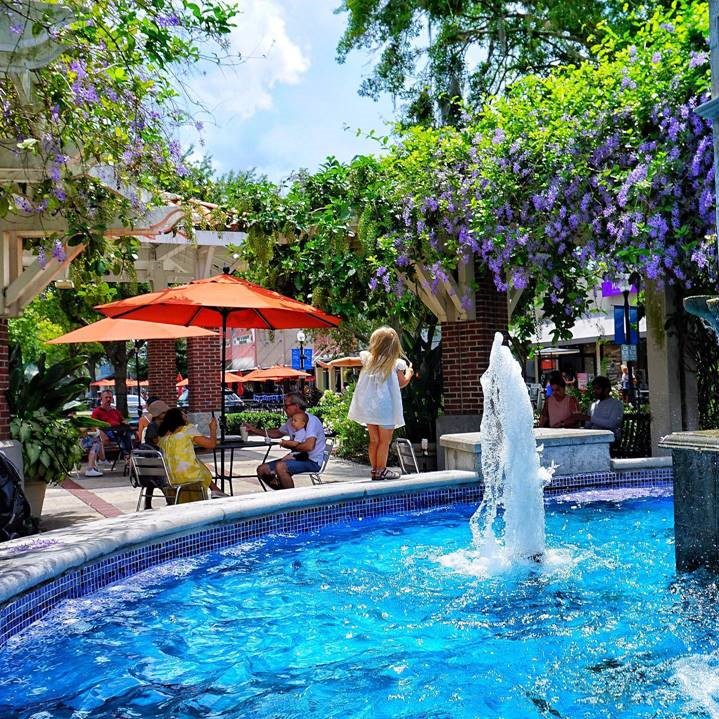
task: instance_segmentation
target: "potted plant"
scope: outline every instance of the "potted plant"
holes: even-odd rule
[[[23,363],[19,346],[15,346],[10,354],[10,378],[7,398],[12,417],[10,428],[12,438],[18,440],[22,447],[25,493],[31,506],[33,516],[40,517],[47,485],[60,484],[83,456],[79,441],[79,428],[84,427],[107,427],[106,423],[86,417],[75,417],[74,412],[81,404],[80,400],[84,395],[90,378],[83,375],[84,357],[78,356],[47,366],[44,355],[40,357],[36,365]]]

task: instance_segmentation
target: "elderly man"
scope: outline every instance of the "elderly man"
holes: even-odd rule
[[[294,459],[287,457],[262,464],[257,467],[258,478],[265,484],[273,489],[287,489],[295,486],[291,475],[319,471],[322,462],[326,442],[324,429],[319,419],[308,412],[308,421],[304,433],[304,438],[300,441],[289,439],[282,440],[281,446],[295,453],[304,452],[308,453],[308,460]],[[307,404],[302,394],[293,392],[285,395],[283,403],[288,421],[277,429],[263,430],[251,425],[246,426],[248,433],[277,439],[294,433],[290,420],[297,413],[305,412]]]
[[[596,376],[593,381],[593,389],[595,400],[591,405],[584,427],[588,429],[602,429],[611,430],[615,436],[615,441],[619,439],[624,408],[622,401],[610,397],[611,389],[611,384],[606,376]]]
[[[100,405],[93,410],[92,414],[92,418],[104,421],[110,425],[110,429],[105,430],[101,432],[101,436],[104,435],[104,442],[108,439],[113,441],[119,446],[121,451],[126,458],[129,457],[132,447],[132,441],[125,424],[125,419],[119,411],[112,406],[113,398],[113,393],[109,390],[104,390],[101,394],[100,401]]]

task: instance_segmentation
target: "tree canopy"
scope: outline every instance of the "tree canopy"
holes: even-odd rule
[[[378,57],[372,72],[361,84],[360,94],[375,98],[385,91],[404,102],[408,122],[456,124],[461,116],[456,99],[465,101],[472,107],[479,107],[486,99],[527,74],[547,74],[560,65],[577,64],[593,56],[597,32],[608,25],[620,32],[625,28],[631,5],[621,0],[533,0],[521,3],[492,0],[343,0],[339,12],[347,12],[347,27],[338,46],[338,59],[343,62],[352,50],[366,49]],[[671,2],[666,0],[645,7],[670,6]],[[634,8],[635,16],[645,12],[640,4]]]

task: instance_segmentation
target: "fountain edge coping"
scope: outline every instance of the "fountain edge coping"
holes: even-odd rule
[[[690,431],[676,432],[662,437],[659,442],[659,447],[670,449],[679,449],[701,451],[719,452],[719,431],[715,430],[696,430]]]
[[[193,503],[124,515],[10,541],[0,545],[0,603],[7,602],[28,591],[67,572],[117,552],[146,544],[152,544],[213,525],[241,521],[305,508],[408,491],[418,491],[476,483],[480,480],[475,472],[456,470],[446,470],[418,475],[410,475],[398,480],[379,482],[365,480],[298,488],[289,491],[246,495]]]
[[[612,432],[607,430],[565,429],[534,428],[533,431],[536,443],[548,446],[572,444],[599,444],[604,443],[608,444],[615,440]],[[443,447],[468,451],[468,447],[473,447],[475,453],[479,454],[481,450],[481,433],[477,432],[467,433],[447,434],[440,436],[439,443]]]

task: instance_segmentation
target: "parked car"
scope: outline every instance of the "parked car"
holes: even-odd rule
[[[226,413],[239,412],[246,408],[242,399],[236,394],[229,389],[225,389],[225,409]],[[183,407],[189,407],[189,387],[185,387],[182,393],[178,398],[178,406]]]
[[[143,410],[145,406],[145,402],[140,398],[136,395],[128,394],[127,397],[127,401],[128,413],[130,417],[138,417],[138,403],[140,410]]]

